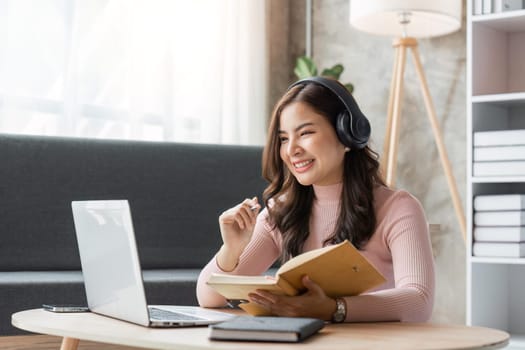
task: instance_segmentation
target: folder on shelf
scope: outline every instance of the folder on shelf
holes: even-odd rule
[[[480,257],[498,257],[519,258],[525,256],[525,243],[510,243],[488,242],[474,242],[473,247],[473,255]]]
[[[500,194],[496,195],[478,195],[474,197],[474,209],[477,211],[485,211],[508,210],[521,210],[525,209],[525,194]]]
[[[501,176],[521,176],[525,175],[525,160],[521,161],[504,161],[482,162],[473,162],[473,175],[478,177]]]
[[[525,145],[515,145],[513,146],[501,146],[479,147],[474,147],[473,156],[473,160],[477,162],[484,161],[502,161],[525,160]]]
[[[491,227],[475,227],[473,231],[473,237],[476,242],[525,242],[525,226],[509,226],[505,227],[493,226]]]
[[[482,131],[474,132],[473,143],[474,147],[487,146],[492,146],[515,145],[525,145],[525,129],[518,129],[514,130],[509,130],[487,131]]]
[[[477,226],[525,226],[525,211],[514,210],[512,211],[493,211],[475,212],[474,217],[474,224]]]

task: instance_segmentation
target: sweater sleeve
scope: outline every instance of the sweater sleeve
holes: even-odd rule
[[[416,199],[405,192],[400,192],[390,201],[383,227],[384,232],[375,232],[383,235],[381,240],[390,251],[392,258],[394,280],[395,284],[393,288],[385,289],[355,296],[345,297],[347,308],[347,322],[377,321],[395,321],[422,322],[426,321],[431,317],[434,299],[435,278],[433,257],[429,234],[428,226],[423,209]]]
[[[258,216],[253,235],[251,240],[239,258],[239,263],[233,271],[229,272],[223,271],[217,264],[215,255],[203,269],[198,277],[196,293],[199,305],[203,307],[222,307],[226,305],[226,299],[206,284],[212,273],[225,273],[237,275],[259,275],[265,272],[275,261],[279,257],[281,249],[280,243],[276,240],[268,220],[268,213],[265,208]]]

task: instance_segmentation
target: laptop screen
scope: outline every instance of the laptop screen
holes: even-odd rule
[[[72,208],[88,304],[90,311],[144,325],[149,325],[149,318],[141,271],[129,205],[127,200],[102,200],[98,201],[72,201]]]

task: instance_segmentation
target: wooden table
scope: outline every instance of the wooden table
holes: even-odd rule
[[[299,344],[279,343],[212,341],[208,339],[208,329],[204,327],[161,329],[152,329],[90,313],[77,313],[65,314],[53,313],[39,309],[33,309],[12,314],[12,324],[21,329],[33,332],[63,337],[61,350],[76,350],[80,339],[106,343],[148,348],[188,350],[219,349],[237,350],[242,349],[288,350],[294,346],[312,350],[342,349],[498,349],[508,344],[509,335],[505,332],[489,328],[425,323],[363,323],[329,324],[316,335]]]

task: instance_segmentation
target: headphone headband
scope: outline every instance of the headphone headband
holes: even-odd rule
[[[326,88],[336,95],[343,104],[347,110],[351,111],[351,109],[345,98],[342,96],[349,96],[353,101],[353,98],[348,91],[348,90],[336,82],[336,80],[331,79],[318,76],[313,77],[305,78],[298,81],[292,84],[288,89],[289,90],[295,86],[303,84],[314,83],[322,86]],[[355,101],[352,102],[356,105]]]
[[[336,130],[340,141],[348,147],[360,149],[365,147],[370,136],[371,130],[369,121],[359,108],[355,100],[349,91],[344,86],[337,82],[337,80],[318,76],[302,79],[289,86],[288,90],[298,85],[302,85],[312,83],[320,85],[331,91],[341,101],[345,108],[345,113],[340,114],[336,121]]]

